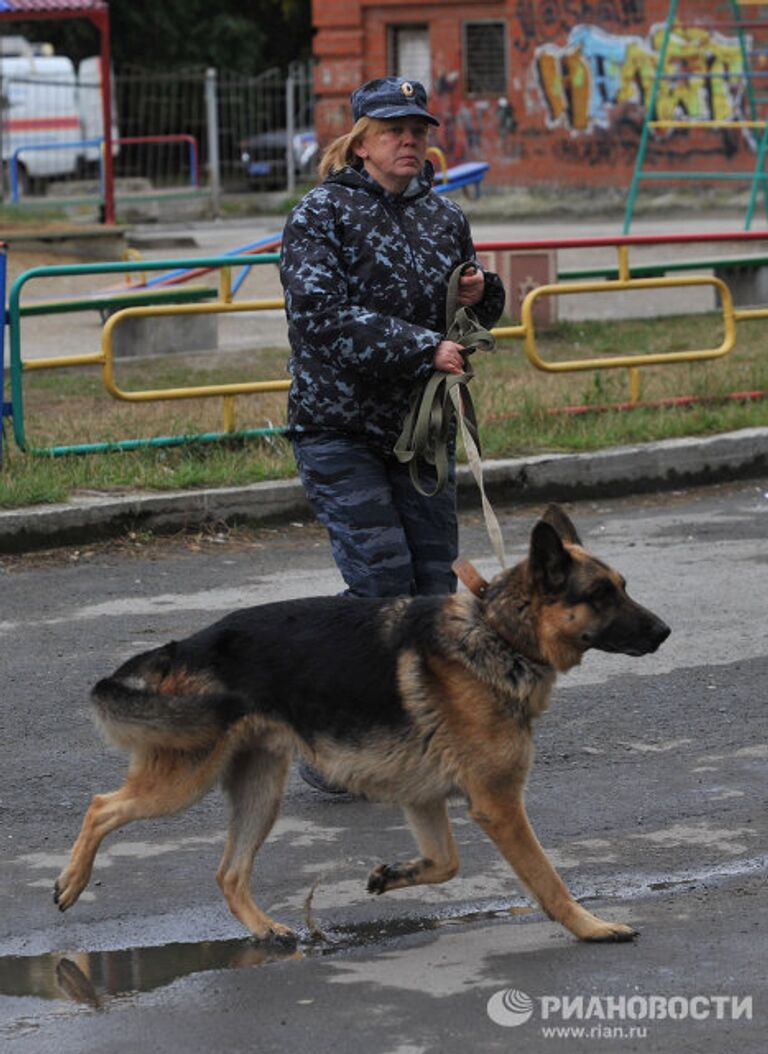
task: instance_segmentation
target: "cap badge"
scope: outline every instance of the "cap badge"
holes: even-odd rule
[[[414,95],[414,89],[412,84],[408,82],[403,82],[400,86],[400,90],[403,95],[408,98]]]

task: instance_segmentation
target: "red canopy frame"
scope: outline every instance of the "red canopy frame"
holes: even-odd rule
[[[102,0],[37,0],[5,0],[0,5],[0,22],[9,21],[52,20],[83,18],[93,23],[100,32],[101,88],[104,135],[103,160],[104,182],[104,224],[115,224],[115,210],[112,141],[112,105],[110,72],[111,68],[111,49],[108,5]]]

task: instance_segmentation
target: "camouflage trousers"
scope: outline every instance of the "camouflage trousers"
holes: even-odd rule
[[[347,593],[360,596],[389,596],[450,593],[457,588],[451,565],[457,555],[458,531],[454,470],[443,491],[428,499],[417,492],[410,479],[407,465],[401,465],[394,456],[380,452],[361,438],[336,436],[304,435],[295,437],[293,445],[300,477],[316,515],[328,530],[334,558],[347,586]]]

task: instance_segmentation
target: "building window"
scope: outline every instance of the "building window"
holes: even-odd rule
[[[420,81],[429,93],[431,86],[431,58],[428,26],[419,24],[409,24],[397,26],[391,26],[389,32],[389,73],[404,78]]]
[[[506,31],[506,23],[498,21],[478,21],[463,23],[464,41],[463,53],[464,57],[465,90],[468,95],[506,95],[507,90]]]

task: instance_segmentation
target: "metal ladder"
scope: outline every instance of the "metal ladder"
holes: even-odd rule
[[[768,175],[765,171],[765,160],[768,149],[768,12],[768,4],[760,0],[734,0],[712,5],[712,19],[707,21],[706,28],[729,32],[736,35],[741,68],[734,72],[728,67],[718,70],[686,69],[685,49],[691,46],[676,29],[680,5],[679,0],[671,0],[659,50],[657,65],[644,119],[636,160],[625,209],[623,232],[629,234],[641,181],[733,181],[750,182],[750,192],[743,229],[750,230],[760,190],[768,218]],[[682,171],[645,167],[652,133],[659,131],[689,131],[693,129],[708,129],[724,132],[729,130],[751,134],[755,148],[755,165],[751,171],[722,170]],[[659,115],[670,108],[668,99],[665,105],[664,94],[676,83],[698,79],[708,84],[710,100],[715,100],[718,84],[729,86],[735,77],[742,78],[746,115],[738,119],[718,117],[713,109],[712,117],[702,118],[690,111],[684,119]],[[671,113],[679,106],[672,98]],[[696,4],[697,12],[691,12],[700,15],[702,4]]]

